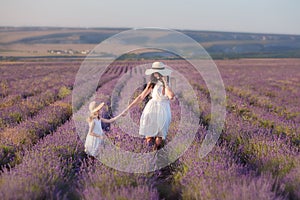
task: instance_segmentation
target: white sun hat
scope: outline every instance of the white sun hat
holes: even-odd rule
[[[168,66],[161,62],[155,62],[152,64],[152,68],[146,70],[145,73],[147,75],[151,75],[153,73],[157,72],[164,76],[169,76],[171,74],[172,70],[167,68],[169,67]]]
[[[89,107],[90,112],[93,113],[94,113],[98,111],[104,106],[104,102],[103,102],[97,106],[96,107],[96,103],[97,102],[94,101],[90,102]]]

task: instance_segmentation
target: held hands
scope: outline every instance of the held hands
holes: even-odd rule
[[[120,113],[120,114],[113,118],[111,119],[114,121],[121,117],[123,117],[127,115],[128,114],[128,110],[126,108],[125,110]]]
[[[120,116],[121,118],[121,114],[118,115],[110,119],[113,121],[116,121]]]
[[[119,114],[119,115],[123,117],[127,115],[128,113],[128,109],[126,109]]]

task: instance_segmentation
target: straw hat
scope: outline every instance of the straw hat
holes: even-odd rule
[[[171,73],[173,71],[167,68],[168,66],[161,62],[155,62],[152,64],[152,68],[146,70],[145,73],[147,75],[151,75],[153,73],[157,72],[164,76],[169,76]]]
[[[90,102],[89,107],[90,112],[93,113],[97,112],[98,111],[104,106],[104,102],[103,101],[100,105],[96,106],[96,102],[95,101],[91,101],[93,102]]]

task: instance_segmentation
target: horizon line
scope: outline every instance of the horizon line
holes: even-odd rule
[[[118,27],[96,26],[89,27],[79,26],[48,26],[28,25],[21,26],[7,25],[0,25],[0,29],[5,28],[55,28],[64,29],[62,28],[69,29],[114,29],[118,30],[116,29],[128,30],[133,29],[152,28],[150,27]],[[268,35],[279,35],[296,36],[300,36],[300,34],[284,33],[280,33],[260,32],[233,31],[217,30],[206,30],[183,28],[171,28],[161,27],[157,27],[155,28],[160,28],[173,30],[178,31],[186,31],[205,32],[210,32],[229,33],[249,34]]]

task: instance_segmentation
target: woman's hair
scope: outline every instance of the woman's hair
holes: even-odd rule
[[[155,76],[154,74],[156,73],[152,73],[150,77],[151,82],[156,83],[158,82],[158,80]],[[160,79],[162,76],[160,73],[156,72],[159,76]]]
[[[160,78],[161,79],[163,76],[159,73],[157,72],[155,73],[158,73],[159,77],[159,79],[157,79],[154,75],[154,73],[151,74],[150,79],[150,87],[153,89],[155,85],[156,85]],[[169,77],[167,77],[167,82],[169,79]]]
[[[158,82],[160,80],[158,79],[154,76],[154,73],[152,73],[150,77],[150,83],[149,85],[145,84],[143,88],[143,91],[147,86],[148,90],[149,88],[153,89]],[[149,93],[145,98],[144,102],[146,103],[151,99],[151,95]],[[157,72],[159,76],[160,79],[163,77],[160,73]],[[167,76],[167,82],[169,82],[169,76]]]
[[[96,112],[93,113],[92,112],[88,118],[87,119],[88,124],[89,123],[93,121],[93,119],[97,118],[98,117],[98,113]]]

